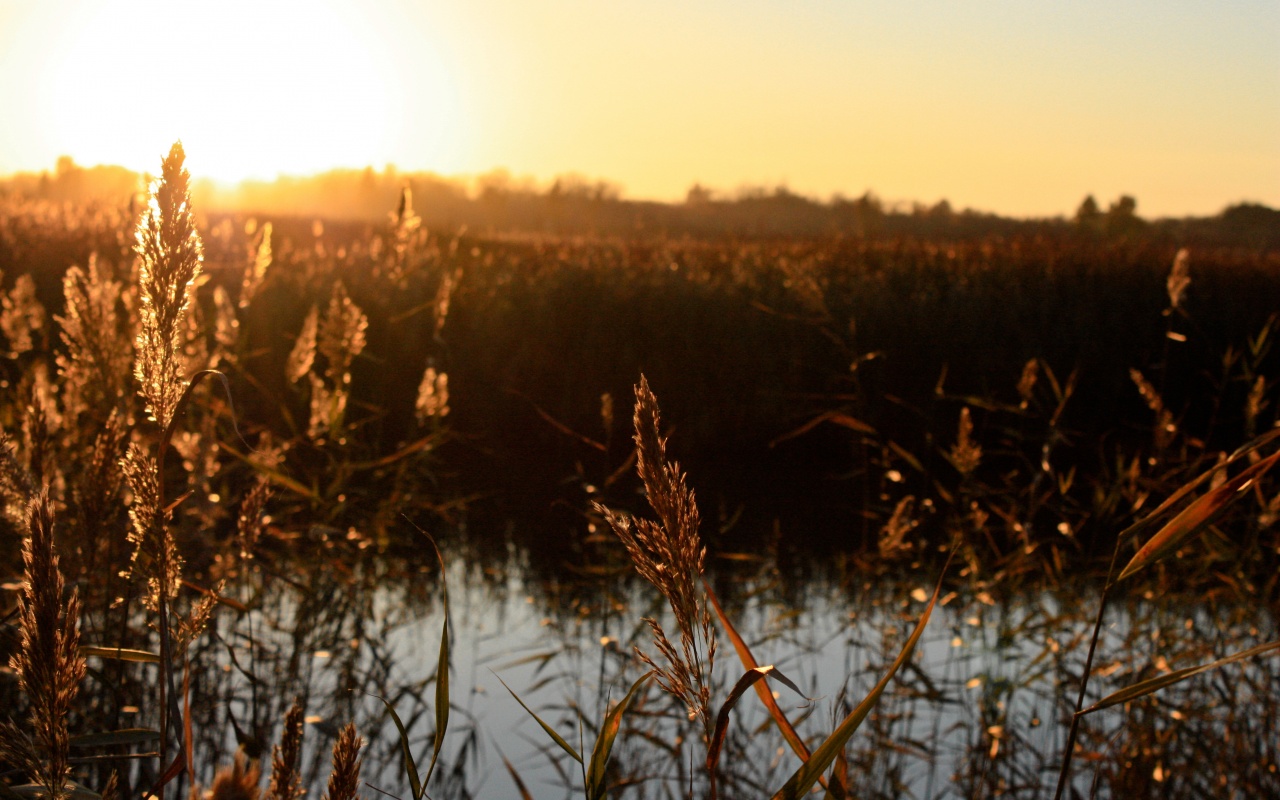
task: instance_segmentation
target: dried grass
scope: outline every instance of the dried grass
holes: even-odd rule
[[[656,587],[668,601],[680,632],[680,648],[672,644],[658,620],[645,618],[664,665],[637,648],[638,657],[656,671],[659,686],[684,704],[689,718],[700,720],[709,743],[714,724],[711,700],[716,641],[715,630],[701,582],[706,552],[698,533],[700,518],[693,492],[687,488],[678,464],[666,461],[666,440],[659,434],[660,418],[657,401],[643,376],[635,391],[636,401],[634,419],[638,471],[658,522],[631,518],[596,505],[624,545],[638,573]]]
[[[20,687],[28,696],[30,737],[11,723],[0,724],[0,750],[10,762],[22,766],[51,800],[69,797],[69,744],[68,719],[85,673],[85,662],[79,651],[80,602],[76,591],[63,603],[64,583],[54,542],[54,524],[49,496],[44,490],[38,492],[28,508],[28,539],[23,543],[24,583],[18,598],[19,620],[19,647],[10,661],[10,668],[17,674]]]
[[[353,723],[348,723],[341,731],[332,751],[332,770],[324,800],[354,800],[357,796],[362,758],[358,753],[364,744]]]
[[[304,723],[302,700],[298,697],[284,718],[280,744],[274,747],[272,753],[272,772],[265,800],[298,800],[304,792],[298,767],[302,743]]]
[[[140,258],[137,354],[135,373],[149,412],[162,429],[168,427],[185,387],[186,363],[183,351],[186,344],[186,317],[192,302],[194,282],[201,269],[203,248],[191,208],[189,189],[190,176],[184,166],[184,153],[180,143],[175,143],[162,163],[162,176],[151,190],[149,204],[137,228],[135,249]]]

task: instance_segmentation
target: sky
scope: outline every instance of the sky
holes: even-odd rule
[[[182,139],[193,174],[227,181],[368,165],[473,176],[499,169],[544,183],[563,173],[610,181],[632,199],[679,200],[695,182],[728,195],[747,187],[777,187],[820,198],[872,191],[889,202],[938,202],[1015,216],[1070,215],[1087,193],[1103,204],[1129,193],[1145,217],[1211,214],[1241,200],[1280,206],[1280,3],[1270,0],[997,1],[731,0],[344,0],[187,2],[174,0],[0,0],[0,173],[50,169],[63,153],[86,165],[106,163],[155,172],[170,143]]]

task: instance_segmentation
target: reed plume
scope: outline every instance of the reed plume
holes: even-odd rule
[[[5,513],[13,519],[15,527],[19,527],[23,524],[24,506],[31,495],[33,482],[30,474],[19,459],[12,441],[4,431],[0,429],[0,495]]]
[[[272,262],[273,257],[272,244],[272,226],[270,222],[265,222],[260,230],[257,244],[246,268],[242,281],[238,304],[239,308],[243,309],[248,308],[263,283],[266,273]]]
[[[352,302],[344,285],[339,281],[334,287],[330,302],[319,329],[316,349],[326,360],[325,375],[334,386],[347,386],[350,381],[349,371],[353,361],[365,348],[368,319],[361,309]]]
[[[216,367],[225,362],[234,362],[239,338],[240,322],[237,315],[236,307],[225,288],[217,285],[214,289],[213,295],[215,310],[214,333],[215,348],[211,356],[211,366]]]
[[[1172,442],[1174,436],[1177,432],[1177,426],[1174,415],[1165,405],[1158,389],[1137,369],[1131,367],[1129,371],[1130,377],[1148,407],[1156,416],[1153,439],[1156,451],[1164,451]]]
[[[0,727],[0,749],[8,760],[28,770],[32,780],[43,788],[43,796],[52,800],[70,797],[69,737],[67,719],[85,673],[85,663],[79,652],[80,601],[74,590],[63,606],[64,583],[54,542],[54,525],[48,492],[40,489],[28,507],[28,536],[23,547],[24,583],[18,598],[19,646],[10,661],[10,668],[17,674],[20,688],[27,694],[30,705],[29,720],[33,734],[30,738],[9,722]]]
[[[237,751],[234,756],[232,767],[220,769],[215,778],[210,792],[211,800],[258,800],[261,793],[259,786],[261,771],[258,764],[249,760],[243,751]]]
[[[413,249],[423,222],[413,209],[411,188],[406,185],[402,189],[398,208],[392,219],[393,227],[392,259],[388,267],[388,277],[393,282],[402,285],[411,270]]]
[[[319,437],[327,433],[336,438],[340,434],[349,398],[351,377],[350,368],[353,361],[365,349],[368,318],[350,298],[343,283],[337,282],[326,311],[320,320],[315,345],[315,352],[324,359],[324,378],[313,372],[309,373],[311,387],[311,410],[309,433],[312,437]]]
[[[1189,267],[1189,251],[1185,248],[1180,248],[1177,253],[1169,275],[1166,282],[1166,286],[1171,309],[1180,309],[1185,299],[1186,293],[1191,281]]]
[[[100,793],[100,800],[120,800],[119,779],[118,773],[114,769],[110,774]]]
[[[128,540],[134,547],[131,564],[131,577],[146,579],[148,587],[143,600],[149,610],[160,613],[162,600],[174,596],[180,583],[182,560],[172,536],[168,530],[161,505],[159,469],[155,459],[136,443],[131,443],[120,465],[132,493],[133,500],[129,513],[131,524]]]
[[[253,557],[255,547],[265,528],[263,513],[266,505],[273,492],[267,479],[260,477],[241,502],[238,519],[237,532],[240,559],[247,560]]]
[[[65,352],[56,358],[63,382],[63,404],[68,416],[73,419],[82,413],[107,414],[122,404],[134,357],[132,338],[121,313],[122,285],[105,275],[96,254],[91,254],[85,268],[74,266],[69,268],[63,279],[65,314],[54,318],[60,326]]]
[[[298,697],[285,716],[280,744],[273,748],[272,757],[272,774],[265,800],[298,800],[303,793],[298,765],[301,749],[304,722],[302,700]]]
[[[952,464],[961,475],[966,477],[976,470],[980,464],[983,454],[981,446],[973,437],[973,425],[969,408],[967,406],[961,409],[957,432],[957,439],[948,455]]]
[[[659,434],[660,417],[657,401],[643,376],[635,390],[636,402],[634,416],[637,469],[658,522],[631,518],[596,505],[625,547],[639,574],[655,586],[669,602],[680,632],[680,649],[671,643],[659,621],[645,618],[665,666],[637,648],[638,657],[656,671],[659,687],[684,703],[689,720],[699,719],[706,738],[710,742],[714,721],[711,705],[712,679],[716,646],[715,631],[701,583],[706,552],[698,533],[700,518],[693,492],[688,489],[678,464],[666,461],[666,440]]]
[[[36,285],[29,274],[19,275],[11,291],[0,298],[0,329],[4,334],[9,344],[10,358],[35,349],[37,345],[36,338],[45,327],[46,317],[45,309],[36,296]]]
[[[319,311],[317,307],[313,306],[304,321],[294,345],[286,361],[286,376],[291,383],[296,383],[309,374],[314,363],[316,353],[319,317]]]
[[[140,258],[137,352],[135,371],[148,412],[162,429],[168,428],[185,387],[186,365],[183,351],[186,343],[185,321],[192,301],[194,282],[201,269],[203,250],[191,208],[189,189],[190,176],[184,166],[184,152],[180,142],[174,144],[162,163],[162,176],[151,188],[149,204],[137,226],[135,250]]]
[[[341,731],[332,751],[332,770],[324,800],[356,800],[362,759],[358,752],[364,744],[353,723],[348,723]]]
[[[415,410],[419,423],[425,423],[430,420],[444,418],[449,412],[448,374],[444,372],[439,372],[432,366],[427,366],[420,384],[415,404]]]
[[[1026,410],[1031,403],[1039,375],[1039,361],[1033,358],[1028,360],[1024,365],[1017,387],[1020,400],[1019,408]]]

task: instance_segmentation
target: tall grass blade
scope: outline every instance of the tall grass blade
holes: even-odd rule
[[[527,706],[524,701],[499,677],[499,681],[528,714],[536,721],[558,746],[580,764],[584,763],[582,757],[577,750],[570,745],[552,728]]]
[[[586,775],[587,800],[601,800],[605,797],[607,788],[605,783],[607,763],[620,728],[621,718],[634,699],[641,688],[656,671],[651,670],[643,675],[636,681],[623,699],[607,714],[592,752]]]
[[[1122,531],[1117,538],[1122,540],[1144,531],[1160,520],[1164,514],[1190,493],[1220,470],[1233,464],[1242,458],[1280,437],[1280,427],[1247,443],[1239,448],[1223,463],[1215,466],[1182,486],[1145,517]]]
[[[449,720],[450,710],[450,700],[449,679],[450,657],[449,627],[450,611],[445,562],[433,538],[424,530],[418,528],[419,532],[429,541],[436,556],[441,569],[442,603],[444,618],[437,666],[435,700],[435,712],[436,728],[432,756],[424,786],[429,784],[431,776],[438,761]]]
[[[1233,502],[1255,481],[1268,471],[1280,458],[1280,451],[1249,467],[1217,488],[1200,497],[1177,515],[1149,540],[1134,556],[1117,577],[1117,581],[1121,581],[1160,559],[1188,539],[1204,530],[1223,510]]]
[[[110,660],[116,660],[137,663],[158,663],[162,660],[159,654],[147,651],[132,649],[109,647],[84,646],[80,648],[81,654],[86,657],[93,656]]]
[[[1169,673],[1135,683],[1111,694],[1079,713],[1081,716],[1148,695],[1199,674],[1242,660],[1280,650],[1280,639],[1273,642],[1255,647],[1207,664],[1175,670]]]
[[[796,771],[778,792],[773,795],[773,800],[797,800],[810,791],[869,714],[897,672],[909,659],[928,622],[939,596],[942,586],[941,576],[936,588],[913,632],[904,647],[887,672],[867,696],[813,753],[812,757]]]

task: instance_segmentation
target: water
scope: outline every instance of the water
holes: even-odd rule
[[[260,575],[241,587],[259,593],[253,614],[224,613],[195,656],[200,691],[208,698],[203,782],[234,744],[229,715],[245,730],[256,719],[270,741],[292,695],[305,696],[308,719],[305,775],[317,793],[327,778],[327,752],[338,727],[353,720],[369,741],[363,779],[380,790],[408,798],[399,739],[380,696],[392,704],[407,729],[419,770],[428,769],[435,727],[435,683],[444,621],[443,586],[428,548],[417,557],[349,559],[344,555],[290,567],[296,584]],[[504,757],[534,798],[581,797],[581,772],[510,695],[500,680],[576,748],[590,752],[598,720],[644,670],[632,653],[634,645],[654,653],[640,617],[652,615],[674,630],[661,598],[622,566],[551,575],[530,565],[528,552],[512,544],[481,559],[464,548],[446,548],[450,605],[450,718],[430,797],[519,798]],[[1051,796],[1098,598],[1087,585],[1005,596],[953,568],[951,580],[913,658],[848,745],[851,781],[859,797]],[[769,559],[716,560],[711,580],[760,664],[774,664],[804,691],[801,697],[775,682],[777,700],[811,748],[868,692],[901,649],[933,589],[936,567],[876,577],[825,570],[799,582],[787,579]],[[1082,794],[1101,775],[1100,796],[1128,794],[1144,779],[1150,793],[1191,796],[1208,788],[1215,797],[1276,788],[1274,708],[1280,687],[1280,665],[1274,657],[1226,668],[1166,690],[1158,696],[1089,716],[1073,776]],[[1274,615],[1234,603],[1139,596],[1111,607],[1095,661],[1090,701],[1129,683],[1279,638]],[[697,797],[702,795],[702,744],[675,704],[651,690],[628,713],[614,754],[615,780],[628,786],[610,797],[685,797],[691,768]],[[737,705],[722,761],[722,797],[769,797],[800,764],[750,692]],[[721,698],[744,670],[723,635],[716,663]],[[1213,741],[1216,758],[1208,770],[1196,748]]]

